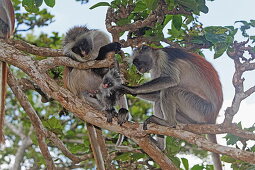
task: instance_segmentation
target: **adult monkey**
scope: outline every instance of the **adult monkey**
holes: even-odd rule
[[[14,30],[15,18],[14,9],[12,4],[10,0],[0,0],[0,38],[6,39],[10,38],[13,34]],[[0,143],[4,142],[4,138],[3,131],[4,124],[5,106],[6,89],[7,83],[7,63],[1,61],[0,64],[0,89]]]
[[[109,37],[103,32],[96,30],[89,29],[85,26],[75,26],[68,31],[64,40],[63,48],[64,54],[73,59],[77,61],[84,62],[91,60],[102,60],[106,58],[109,52],[116,52],[120,50],[121,46],[119,43],[110,43]],[[98,107],[98,109],[101,109],[96,98],[96,93],[99,89],[99,87],[105,74],[108,72],[109,68],[97,68],[93,69],[81,70],[69,67],[66,67],[64,73],[63,80],[64,78],[64,86],[77,96],[82,99],[84,99],[92,103]],[[98,169],[105,169],[103,156],[106,156],[103,154],[107,152],[103,149],[105,149],[99,141],[103,141],[102,133],[100,129],[90,124],[87,124],[87,128],[89,133],[90,141],[95,159],[96,159]]]
[[[172,48],[165,48],[157,49],[144,45],[134,50],[133,56],[133,63],[139,72],[144,73],[150,71],[152,80],[139,86],[130,87],[130,86],[121,85],[121,89],[129,93],[150,101],[154,102],[154,115],[148,118],[144,123],[144,129],[147,129],[147,124],[151,122],[166,126],[175,126],[178,122],[183,123],[193,123],[197,124],[208,123],[215,124],[220,109],[223,101],[222,87],[217,73],[213,66],[202,57],[195,54],[188,53],[180,49]],[[215,153],[212,153],[213,160],[216,170],[221,170],[222,167],[219,155]],[[158,139],[158,146],[162,149],[166,148],[163,138]],[[208,135],[208,139],[212,142],[217,143],[216,135]]]

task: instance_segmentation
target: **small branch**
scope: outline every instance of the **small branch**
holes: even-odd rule
[[[20,137],[22,139],[26,137],[27,136],[23,133],[23,129],[22,126],[18,127],[17,127],[14,125],[8,122],[5,123],[8,128],[16,135]]]
[[[235,41],[232,46],[232,51],[227,53],[230,58],[233,59],[235,66],[235,71],[232,80],[233,85],[235,89],[235,94],[232,103],[232,105],[226,109],[225,114],[224,124],[227,126],[227,125],[231,124],[232,121],[234,116],[238,111],[240,107],[241,102],[246,98],[255,92],[255,87],[251,87],[251,88],[244,92],[244,78],[242,78],[244,72],[249,71],[254,71],[255,69],[255,63],[250,63],[254,58],[255,57],[253,49],[251,46],[246,46],[246,44],[250,41],[248,40],[243,42],[239,42]],[[246,51],[248,51],[251,56],[251,58],[244,57],[245,50]]]

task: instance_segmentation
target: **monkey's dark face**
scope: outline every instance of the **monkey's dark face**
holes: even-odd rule
[[[133,54],[134,60],[133,58],[133,63],[136,67],[137,69],[140,73],[144,73],[149,72],[152,68],[153,64],[152,55],[152,49],[148,46],[142,46],[142,47],[135,49]]]
[[[102,88],[106,89],[104,88],[110,88],[116,85],[121,83],[121,79],[119,73],[114,69],[112,69],[103,77]]]
[[[81,56],[82,57],[83,57],[87,56],[92,49],[92,47],[89,42],[88,42],[86,38],[85,38],[83,39],[82,39],[76,42],[73,48],[72,49],[73,52]]]
[[[111,79],[107,78],[106,77],[103,81],[102,86],[102,88],[106,89],[107,88],[113,87],[114,84],[113,83]]]

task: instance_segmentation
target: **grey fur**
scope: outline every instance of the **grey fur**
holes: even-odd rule
[[[122,81],[120,77],[119,72],[114,68],[113,68],[108,71],[108,72],[103,78],[103,80],[99,88],[99,93],[95,96],[97,96],[97,98],[103,106],[103,110],[105,110],[107,114],[107,120],[108,122],[112,122],[112,118],[115,117],[119,118],[118,119],[118,122],[120,125],[127,121],[128,119],[128,112],[125,108],[125,111],[124,108],[120,109],[119,113],[117,113],[114,107],[122,94],[116,88],[120,86]],[[106,88],[105,85],[108,85]]]

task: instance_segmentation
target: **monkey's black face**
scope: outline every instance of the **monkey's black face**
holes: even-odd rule
[[[112,69],[110,70],[109,70],[107,74],[103,77],[102,86],[102,88],[110,88],[118,84],[121,84],[121,79],[119,74],[117,70],[116,69]]]
[[[111,80],[107,78],[105,79],[104,79],[102,84],[102,88],[108,88],[113,87],[113,83],[112,80]]]
[[[140,73],[144,73],[149,72],[152,68],[153,64],[152,55],[152,51],[151,47],[144,45],[134,50],[133,57],[134,57],[133,62],[133,63],[136,67],[137,69]]]
[[[92,47],[86,39],[82,39],[80,40],[76,43],[72,49],[73,52],[81,56],[82,57],[83,57],[89,54],[89,53],[92,49]]]

